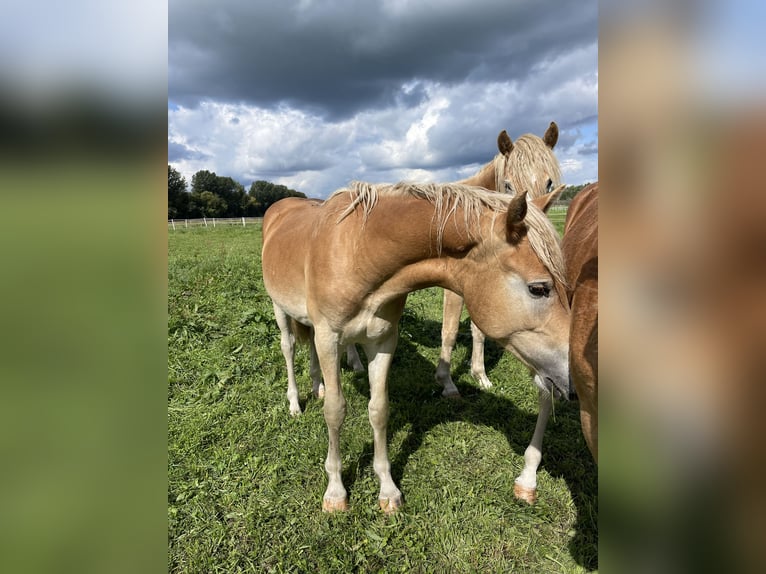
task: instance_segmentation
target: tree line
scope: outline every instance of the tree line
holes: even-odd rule
[[[268,207],[277,201],[286,197],[307,197],[304,193],[288,188],[283,185],[261,180],[252,183],[249,190],[245,192],[245,187],[230,177],[217,176],[214,172],[202,170],[195,173],[192,178],[190,192],[185,179],[173,166],[168,165],[168,219],[192,219],[206,217],[262,217]],[[558,201],[569,201],[589,183],[585,184],[566,187],[560,196]]]
[[[587,186],[592,183],[588,182],[583,184],[571,186],[567,186],[562,192],[557,201],[564,201],[568,202],[572,200],[574,196]]]
[[[253,182],[248,190],[230,177],[219,176],[207,170],[201,170],[192,175],[191,188],[189,192],[186,179],[172,166],[168,164],[168,219],[191,219],[207,217],[262,217],[270,205],[285,197],[306,197],[305,194],[281,185],[261,180]]]

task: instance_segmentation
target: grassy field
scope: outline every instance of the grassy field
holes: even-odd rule
[[[343,387],[348,403],[341,441],[344,483],[349,492],[350,512],[330,515],[320,512],[326,481],[323,465],[327,444],[321,401],[311,398],[307,348],[300,349],[295,360],[305,414],[295,419],[288,415],[285,369],[272,309],[261,280],[259,226],[188,229],[169,232],[168,344],[169,350],[168,420],[168,559],[170,572],[582,572],[597,569],[597,474],[580,431],[577,404],[557,403],[544,440],[543,461],[538,474],[538,503],[531,507],[513,498],[513,482],[523,466],[523,454],[533,431],[538,406],[528,372],[513,357],[488,342],[485,362],[494,387],[483,392],[469,374],[470,329],[465,315],[453,360],[454,379],[463,396],[457,400],[443,399],[433,377],[440,344],[441,290],[429,289],[411,294],[400,327],[400,341],[390,377],[391,413],[388,430],[393,475],[405,498],[404,509],[389,517],[378,511],[378,483],[372,467],[372,434],[366,411],[369,392],[365,375],[343,370]]]

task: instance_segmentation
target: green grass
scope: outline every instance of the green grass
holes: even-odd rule
[[[169,461],[168,516],[169,572],[582,572],[597,569],[597,473],[581,434],[576,404],[558,404],[544,441],[543,461],[538,474],[538,503],[531,507],[513,498],[513,482],[523,466],[523,454],[533,431],[537,411],[536,395],[525,367],[488,342],[485,363],[494,388],[483,392],[469,374],[470,331],[465,315],[453,360],[454,378],[463,398],[443,400],[433,378],[440,342],[441,290],[429,289],[411,294],[400,327],[400,342],[390,376],[391,415],[388,428],[393,475],[404,496],[404,508],[390,517],[378,511],[378,483],[372,467],[372,432],[367,418],[368,384],[365,376],[344,369],[342,382],[348,405],[341,437],[344,482],[349,492],[350,512],[331,515],[320,512],[326,481],[323,465],[327,444],[321,401],[311,398],[307,349],[300,348],[295,361],[305,413],[296,419],[288,415],[285,368],[270,302],[261,282],[259,227],[169,231],[169,382],[168,395]]]

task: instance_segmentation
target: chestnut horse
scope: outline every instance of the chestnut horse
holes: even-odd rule
[[[542,138],[532,134],[521,135],[514,144],[504,129],[498,136],[498,154],[474,175],[457,183],[483,187],[492,191],[505,192],[508,183],[514,192],[528,192],[530,198],[539,197],[559,187],[561,178],[560,168],[553,151],[558,139],[559,131],[555,122],[551,122]],[[435,374],[436,381],[443,387],[443,396],[458,396],[459,392],[451,377],[451,357],[456,341],[464,299],[449,290],[444,290],[441,356]],[[471,321],[472,340],[471,373],[483,389],[490,388],[491,383],[485,372],[484,351],[485,336]]]
[[[571,307],[570,353],[570,370],[572,382],[579,397],[581,421],[584,437],[595,461],[598,462],[598,182],[588,186],[574,197],[567,212],[562,248],[565,260],[568,296]]]
[[[552,151],[558,140],[558,127],[555,122],[551,122],[542,139],[532,134],[526,134],[519,137],[515,144],[504,129],[497,137],[498,154],[474,175],[457,183],[467,185],[483,187],[491,191],[506,192],[508,186],[515,190],[527,190],[530,197],[538,197],[550,192],[560,183],[560,171],[558,163]],[[463,306],[463,298],[445,289],[443,307],[442,346],[435,376],[436,380],[443,388],[443,396],[459,396],[459,392],[451,377],[451,355],[455,345]],[[473,344],[471,366],[471,372],[482,388],[491,388],[491,383],[486,374],[484,360],[484,334],[471,322]],[[294,372],[293,356],[287,356],[289,414],[295,416],[301,413],[298,388]],[[312,393],[314,397],[324,397],[324,386],[315,356],[312,350],[310,374],[312,381]],[[354,344],[348,344],[346,348],[347,363],[355,372],[364,372],[364,367]]]
[[[569,310],[564,287],[563,259],[556,231],[544,213],[556,193],[527,202],[525,192],[513,197],[463,185],[405,184],[378,186],[358,182],[333,194],[325,203],[291,197],[273,204],[264,216],[262,261],[264,284],[272,300],[286,360],[293,352],[296,326],[311,329],[312,354],[318,361],[325,383],[324,410],[329,442],[325,467],[329,482],[322,501],[324,511],[346,510],[348,493],[342,483],[339,432],[345,416],[345,401],[340,383],[339,358],[343,345],[361,343],[367,355],[371,398],[368,410],[374,437],[374,469],[380,481],[379,505],[386,513],[399,508],[403,499],[391,476],[386,437],[388,414],[387,376],[398,339],[398,324],[409,292],[435,285],[461,294],[477,326],[537,372],[535,380],[548,395],[569,396],[568,355]],[[534,502],[542,436],[552,400],[540,400],[541,410],[532,440],[525,452],[525,466],[515,485],[515,495]]]

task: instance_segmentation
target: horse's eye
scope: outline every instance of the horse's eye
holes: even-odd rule
[[[553,186],[553,183],[551,179],[549,178],[546,186],[546,190],[549,194]]]
[[[534,298],[548,297],[551,290],[551,286],[547,283],[528,283],[528,288],[530,295]]]

